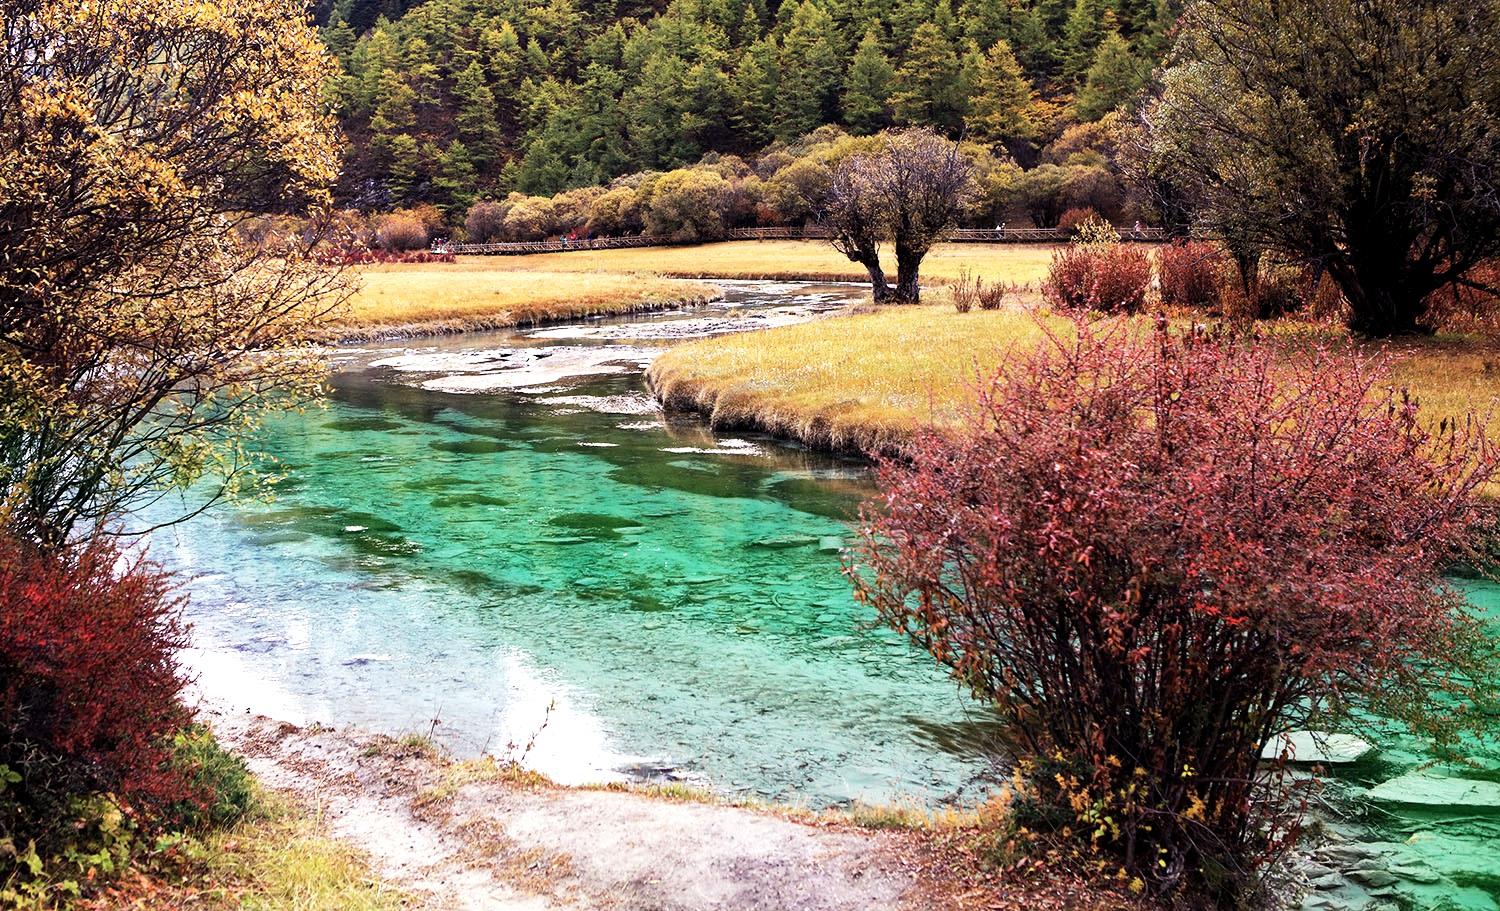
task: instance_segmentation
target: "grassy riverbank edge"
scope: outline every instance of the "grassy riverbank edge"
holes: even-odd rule
[[[1096,911],[1141,906],[1112,882],[1098,882],[1081,872],[1041,865],[1011,866],[995,852],[1010,809],[1006,793],[980,807],[930,810],[904,804],[821,809],[742,799],[683,784],[610,783],[593,785],[561,785],[507,757],[457,758],[425,736],[390,737],[350,726],[296,725],[234,711],[216,717],[214,729],[285,802],[301,807],[354,856],[365,858],[386,894],[414,894],[443,907],[479,898],[507,907],[595,897],[626,908],[689,907],[686,896],[733,893],[747,910],[803,906],[806,896],[819,895],[818,907],[845,911],[867,907],[942,908],[948,911]],[[421,857],[409,856],[412,845],[423,845]]]
[[[422,264],[418,266],[378,267],[365,270],[359,276],[360,286],[347,306],[328,320],[318,340],[327,343],[351,343],[533,327],[557,322],[700,306],[722,297],[719,288],[710,284],[662,277],[604,273],[498,272],[460,269],[447,264]]]
[[[977,387],[1013,350],[1030,348],[1044,336],[1044,324],[1064,329],[1066,321],[1040,306],[1039,295],[1023,292],[1011,308],[957,314],[939,291],[932,303],[905,307],[878,307],[807,323],[682,343],[658,357],[647,371],[647,384],[666,410],[698,413],[716,430],[764,432],[820,450],[862,455],[895,454],[922,428],[954,426],[974,400]],[[1407,389],[1419,400],[1426,421],[1458,420],[1471,413],[1488,424],[1492,435],[1500,435],[1500,341],[1478,336],[1444,335],[1380,342],[1354,341],[1337,328],[1319,324],[1269,323],[1257,329],[1292,341],[1354,346],[1363,353],[1390,358],[1390,389]]]
[[[544,314],[518,314],[510,310],[470,317],[387,323],[340,325],[327,328],[318,340],[325,343],[342,344],[435,337],[518,328],[533,328],[584,319],[639,314],[704,306],[723,296],[714,292],[658,300],[622,301],[616,305],[568,307]]]

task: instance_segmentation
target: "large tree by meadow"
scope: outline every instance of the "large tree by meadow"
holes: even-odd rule
[[[1376,336],[1422,330],[1428,295],[1445,286],[1473,286],[1476,266],[1500,254],[1500,79],[1500,1],[1453,2],[1449,0],[1201,0],[1193,9],[1159,101],[1144,111],[1152,170],[1188,195],[1203,226],[1227,237],[1237,248],[1273,250],[1327,268],[1350,303],[1352,328]]]
[[[882,133],[876,150],[847,156],[835,165],[830,204],[823,209],[823,223],[833,231],[832,244],[853,261],[860,262],[870,272],[875,299],[903,303],[918,303],[920,296],[920,266],[927,253],[957,224],[959,216],[972,201],[976,191],[973,161],[960,145],[927,129],[909,129]],[[880,241],[889,241],[894,249],[898,273],[895,289],[888,289],[877,256]]]
[[[230,484],[245,462],[235,443],[264,410],[310,390],[318,378],[314,360],[298,351],[319,317],[344,294],[339,277],[313,264],[301,244],[249,245],[238,240],[235,225],[247,208],[317,208],[337,175],[337,136],[322,100],[331,69],[301,0],[2,0],[5,41],[0,50],[0,523],[15,536],[56,544],[158,492],[211,474]]]

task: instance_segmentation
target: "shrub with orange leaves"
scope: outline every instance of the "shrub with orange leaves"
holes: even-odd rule
[[[1460,709],[1494,681],[1495,659],[1444,572],[1469,552],[1482,516],[1475,494],[1500,463],[1478,423],[1446,421],[1430,432],[1412,400],[1386,387],[1386,363],[1312,347],[1289,358],[1269,342],[1222,333],[1141,332],[1127,321],[1091,324],[1080,318],[1070,334],[1053,334],[1033,353],[1010,363],[983,387],[963,429],[923,433],[902,458],[879,463],[880,500],[866,510],[849,572],[859,598],[1001,714],[1026,780],[1016,799],[1031,829],[1160,893],[1195,888],[1202,904],[1231,902],[1260,862],[1283,848],[1297,827],[1276,775],[1257,771],[1261,749],[1275,734],[1373,707],[1383,716],[1441,736],[1469,717]],[[1429,711],[1456,664],[1473,689],[1447,689],[1443,712]]]
[[[56,824],[67,817],[74,798],[112,793],[137,820],[148,820],[175,804],[201,798],[183,776],[193,774],[172,761],[172,739],[190,720],[179,696],[186,681],[175,660],[186,639],[170,580],[149,563],[126,557],[104,539],[54,552],[0,537],[0,767],[8,779],[0,790],[0,839],[21,847],[34,840],[45,855],[49,839],[70,837]]]
[[[1113,239],[1076,242],[1054,253],[1048,276],[1042,286],[1044,297],[1055,306],[1072,310],[1088,309],[1104,312],[1134,313],[1144,306],[1151,276],[1151,262],[1148,254],[1138,246],[1122,243],[1104,223],[1086,223],[1079,230],[1087,232],[1092,224],[1103,226]]]

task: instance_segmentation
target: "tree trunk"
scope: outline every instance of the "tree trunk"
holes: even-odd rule
[[[884,271],[877,258],[872,262],[863,263],[869,274],[872,287],[872,296],[875,303],[884,303],[892,297],[892,291],[887,281]]]
[[[893,296],[893,302],[903,304],[919,304],[920,294],[919,269],[925,251],[919,252],[905,247],[898,242],[896,249],[896,254],[898,271],[896,287]]]
[[[1342,290],[1350,308],[1349,327],[1353,332],[1372,337],[1387,337],[1399,335],[1430,334],[1431,329],[1420,322],[1428,309],[1425,300],[1430,289],[1421,288],[1409,273],[1405,251],[1388,256],[1368,255],[1337,260],[1329,264],[1329,271]]]

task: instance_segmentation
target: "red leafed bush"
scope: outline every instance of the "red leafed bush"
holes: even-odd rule
[[[95,542],[61,553],[38,550],[29,545],[0,538],[0,763],[19,777],[0,800],[0,836],[43,832],[49,820],[60,817],[72,797],[111,792],[136,809],[160,808],[189,797],[179,772],[169,766],[170,738],[190,720],[179,698],[184,682],[174,656],[186,644],[179,603],[168,578],[149,563],[123,556],[111,544]]]
[[[1096,311],[1134,313],[1143,307],[1151,276],[1151,265],[1148,253],[1136,246],[1120,243],[1092,244],[1072,244],[1054,253],[1047,278],[1043,284],[1043,294],[1050,303],[1066,309],[1091,309]]]
[[[1228,266],[1227,258],[1217,246],[1209,243],[1193,241],[1177,241],[1169,245],[1159,248],[1157,269],[1161,301],[1164,306],[1200,309],[1217,309],[1221,303],[1221,290]]]
[[[866,510],[850,574],[858,596],[1002,715],[1021,771],[1016,820],[1074,855],[1123,869],[1148,890],[1202,889],[1199,906],[1228,901],[1250,871],[1294,836],[1297,816],[1279,775],[1256,777],[1261,746],[1278,732],[1355,717],[1362,707],[1435,733],[1467,716],[1456,708],[1493,686],[1495,664],[1444,571],[1467,554],[1481,516],[1475,490],[1496,472],[1497,457],[1476,423],[1445,421],[1429,435],[1412,400],[1385,387],[1386,364],[1304,345],[1292,352],[1228,335],[1143,333],[1125,323],[1092,327],[1080,319],[1075,330],[1006,367],[986,387],[962,431],[923,434],[904,458],[879,465],[882,498]],[[1457,662],[1473,687],[1434,695]]]
[[[1081,225],[1101,218],[1098,212],[1091,207],[1073,207],[1063,211],[1058,220],[1056,227],[1065,231],[1074,231]]]
[[[1492,289],[1500,289],[1500,262],[1488,262],[1477,266],[1464,277],[1470,284],[1450,284],[1432,293],[1426,302],[1429,309],[1427,322],[1434,327],[1450,331],[1500,334],[1500,294]]]

